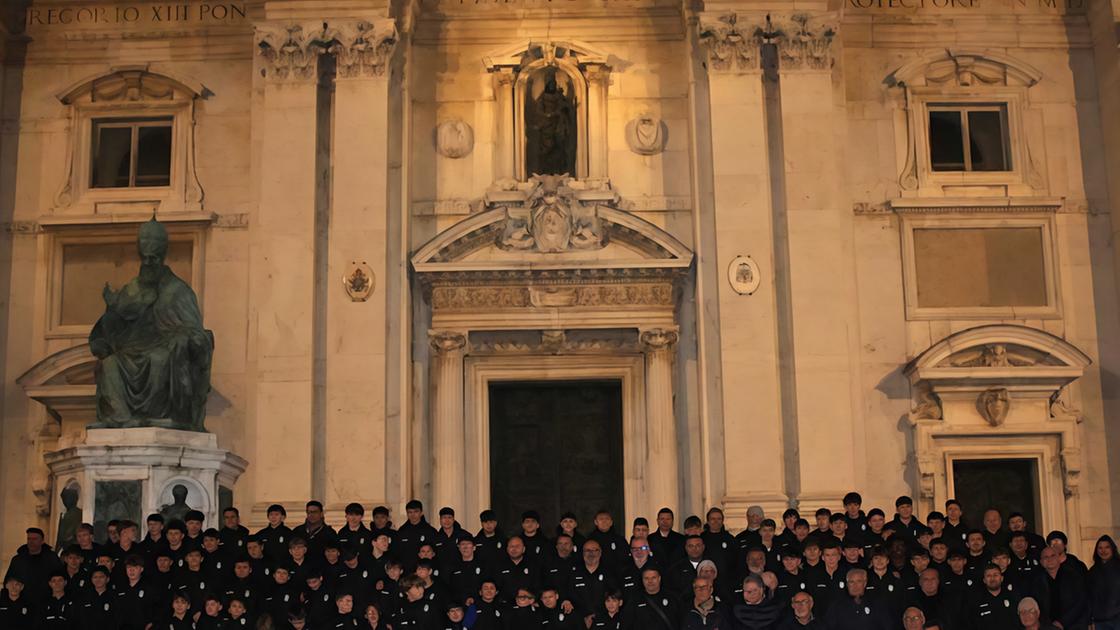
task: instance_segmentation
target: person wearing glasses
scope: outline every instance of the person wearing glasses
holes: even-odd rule
[[[798,591],[789,599],[792,615],[780,626],[780,630],[824,630],[825,623],[813,614],[813,597],[806,591]]]
[[[714,585],[710,579],[698,577],[692,581],[693,596],[689,608],[685,613],[681,626],[681,630],[731,630],[733,627],[726,604],[717,601],[713,595],[714,591]]]
[[[1018,611],[1020,622],[1024,630],[1057,630],[1058,627],[1042,616],[1038,602],[1032,597],[1025,597],[1019,602]]]
[[[503,629],[508,630],[541,630],[542,615],[536,604],[536,594],[528,588],[519,588],[514,598],[514,605],[503,617]]]
[[[621,573],[620,580],[622,590],[626,601],[634,601],[642,586],[642,574],[645,568],[655,564],[650,557],[650,547],[646,538],[642,537],[634,537],[630,543],[630,561],[625,566]]]
[[[903,630],[923,630],[926,623],[926,617],[922,610],[916,607],[908,607],[903,613]]]

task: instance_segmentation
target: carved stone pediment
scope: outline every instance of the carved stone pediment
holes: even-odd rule
[[[148,64],[114,66],[108,73],[102,73],[79,80],[56,94],[56,98],[65,105],[71,105],[84,100],[90,102],[122,102],[191,100],[197,98],[203,98],[210,94],[209,90],[194,79],[173,75],[160,67]]]
[[[72,411],[87,411],[92,414],[94,407],[95,386],[94,375],[96,359],[90,351],[88,344],[82,344],[53,354],[43,359],[16,380],[28,397],[44,405],[55,420],[60,420],[65,413]]]
[[[607,180],[578,180],[565,175],[534,176],[526,182],[498,181],[484,196],[480,211],[452,226],[417,250],[411,261],[423,280],[439,273],[477,274],[502,272],[507,279],[513,271],[537,274],[549,268],[558,278],[568,270],[577,271],[586,278],[595,275],[625,276],[628,270],[641,269],[644,277],[669,276],[687,269],[692,262],[692,252],[670,234],[645,220],[618,207],[619,197]]]
[[[433,312],[433,327],[481,327],[555,329],[561,320],[574,328],[626,328],[645,321],[649,327],[674,325],[679,283],[690,267],[694,255],[686,246],[657,226],[617,207],[618,196],[605,180],[578,180],[565,176],[535,176],[527,182],[500,182],[486,193],[482,210],[445,230],[415,252],[410,262]]]
[[[1019,344],[1013,344],[993,343],[960,350],[955,352],[938,363],[938,367],[979,367],[1002,368],[1038,366],[1056,366],[1065,365],[1060,359],[1044,351]]]
[[[933,85],[968,87],[978,85],[1011,86],[1033,86],[1041,80],[1042,74],[1040,70],[1022,61],[995,51],[950,48],[918,58],[898,69],[888,78],[893,84],[914,87]]]
[[[608,237],[598,213],[599,205],[617,205],[618,197],[607,182],[580,182],[566,175],[533,175],[528,182],[514,184],[513,189],[501,186],[487,194],[484,200],[485,206],[504,208],[508,214],[496,243],[501,249],[557,253],[572,249],[600,249],[605,246]]]
[[[931,396],[974,399],[980,414],[992,427],[1001,425],[1011,400],[1020,398],[1047,400],[1053,409],[1052,416],[1067,418],[1074,415],[1072,404],[1059,398],[1061,389],[1081,376],[1090,359],[1070,343],[1044,331],[1024,326],[999,324],[982,326],[955,333],[935,344],[912,360],[904,369],[914,389],[918,407],[924,410],[933,408],[928,403]],[[917,419],[937,419],[937,414],[923,413]]]

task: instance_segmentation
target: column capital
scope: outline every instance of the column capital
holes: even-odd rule
[[[514,68],[509,66],[502,66],[496,68],[493,72],[498,86],[512,86],[516,79],[516,73]]]
[[[671,349],[672,346],[676,344],[679,338],[679,333],[676,327],[670,328],[655,328],[641,329],[639,333],[639,337],[643,350],[647,352],[652,352]]]
[[[779,58],[779,71],[830,71],[833,65],[833,42],[838,30],[838,20],[834,14],[811,14],[805,13],[773,14],[728,12],[720,14],[703,13],[699,16],[700,43],[707,50],[709,72],[760,72],[760,46],[769,43],[777,47]]]
[[[465,347],[467,338],[466,333],[461,331],[435,330],[429,330],[428,334],[430,346],[438,353],[442,355],[460,351]]]
[[[734,72],[747,73],[760,71],[760,49],[766,30],[766,19],[764,15],[729,13],[702,13],[699,17],[699,42],[706,51],[708,72]]]
[[[337,69],[339,78],[379,77],[384,75],[391,59],[398,40],[398,36],[395,24],[390,18],[373,22],[366,20],[351,20],[336,24],[335,38],[328,51],[337,56]]]
[[[277,81],[312,82],[316,80],[317,60],[318,56],[326,53],[333,37],[328,30],[325,22],[306,21],[302,22],[262,22],[255,24],[254,41],[263,63],[262,74],[267,78]]]
[[[609,81],[610,71],[610,67],[605,64],[593,63],[585,64],[585,76],[590,83],[600,85],[607,85]]]
[[[830,72],[834,63],[834,50],[833,43],[839,29],[837,17],[832,14],[817,14],[795,13],[786,15],[777,15],[772,17],[771,36],[778,49],[779,59],[779,72],[790,71],[807,71]]]

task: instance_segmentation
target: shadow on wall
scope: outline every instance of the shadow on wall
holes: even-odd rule
[[[1087,415],[1084,422],[1088,431],[1102,431],[1105,442],[1103,447],[1097,447],[1102,454],[1120,452],[1120,426],[1107,420],[1120,416],[1120,320],[1120,287],[1117,274],[1120,269],[1120,255],[1112,238],[1120,212],[1116,207],[1120,199],[1120,120],[1114,113],[1120,109],[1120,83],[1117,79],[1115,67],[1120,61],[1118,51],[1117,16],[1113,15],[1112,2],[1086,3],[1093,49],[1071,49],[1069,59],[1074,88],[1082,180],[1086,198],[1089,249],[1093,297],[1096,308],[1097,363],[1104,418]],[[1117,510],[1120,506],[1120,458],[1108,457],[1107,461],[1112,507],[1111,523],[1117,522]],[[1070,42],[1085,36],[1078,22],[1067,22]],[[1093,524],[1105,525],[1104,515],[1094,515]],[[1082,390],[1091,388],[1093,384],[1085,383]],[[1087,446],[1094,442],[1091,438],[1086,440]]]

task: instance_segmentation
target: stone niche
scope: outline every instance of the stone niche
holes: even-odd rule
[[[96,362],[85,343],[49,355],[16,380],[28,397],[44,405],[43,421],[35,435],[35,447],[44,462],[30,472],[30,482],[37,501],[37,514],[50,520],[49,542],[65,542],[72,527],[81,522],[93,523],[99,535],[109,520],[127,518],[142,523],[148,514],[173,506],[167,514],[181,517],[185,505],[204,513],[206,526],[216,526],[221,509],[231,502],[231,490],[249,463],[241,457],[219,446],[216,434],[151,427],[120,429],[85,429],[96,417],[94,399],[96,387],[93,374]],[[176,502],[175,495],[186,491],[183,501]]]

